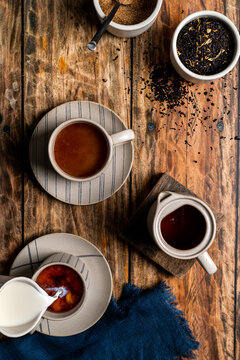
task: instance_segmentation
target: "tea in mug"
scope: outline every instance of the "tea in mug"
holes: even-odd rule
[[[93,176],[103,168],[108,158],[109,150],[109,146],[106,138],[104,134],[97,126],[84,122],[79,122],[67,126],[60,131],[55,140],[54,151],[55,160],[59,167],[66,173],[71,176],[79,178],[85,178]]]
[[[162,235],[165,241],[171,246],[177,249],[182,250],[188,250],[193,248],[199,245],[203,239],[205,235],[206,231],[206,225],[205,218],[199,210],[192,206],[188,205],[184,205],[174,211],[163,218],[160,225]]]
[[[59,289],[63,290],[62,291],[57,300],[56,300],[49,306],[47,310],[56,313],[63,313],[71,310],[80,303],[84,293],[84,287],[83,282],[81,278],[76,271],[69,267],[64,265],[50,265],[41,271],[36,280],[37,284],[44,290],[46,291],[49,296],[54,296]]]

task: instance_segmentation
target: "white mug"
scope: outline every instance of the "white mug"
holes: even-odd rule
[[[161,250],[173,257],[186,260],[196,258],[205,270],[211,275],[217,271],[216,265],[206,251],[211,245],[214,240],[216,233],[216,220],[210,208],[202,201],[195,197],[189,196],[168,191],[160,192],[157,199],[150,208],[147,219],[148,229],[152,237]],[[177,249],[168,244],[165,240],[162,234],[160,225],[162,220],[171,213],[184,205],[189,205],[194,207],[201,213],[205,220],[206,226],[206,232],[201,242],[193,248],[186,250]]]
[[[101,175],[105,171],[109,164],[112,158],[113,152],[114,147],[128,142],[133,140],[135,136],[133,130],[129,129],[110,135],[108,133],[102,126],[94,121],[87,119],[79,118],[68,120],[59,125],[53,132],[50,137],[48,145],[48,152],[50,161],[53,167],[59,175],[71,181],[88,181],[93,179]],[[72,176],[63,171],[58,165],[55,159],[54,152],[54,147],[57,135],[66,127],[72,124],[76,124],[77,123],[87,123],[93,125],[99,129],[103,134],[108,144],[108,149],[109,149],[104,166],[98,172],[91,176],[82,178]]]

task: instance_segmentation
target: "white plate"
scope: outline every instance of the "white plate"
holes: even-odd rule
[[[81,118],[90,119],[102,125],[110,135],[126,129],[126,127],[121,120],[113,111],[102,105],[87,101],[73,101],[58,106],[47,113],[39,122],[34,131],[31,139],[29,151],[31,167],[36,178],[42,187],[51,195],[61,201],[75,205],[88,205],[97,203],[106,199],[119,190],[126,180],[132,168],[133,156],[133,146],[131,142],[115,147],[112,160],[105,172],[94,180],[78,182],[66,180],[55,172],[50,163],[48,157],[48,141],[51,134],[58,125],[67,120],[74,118]]]
[[[80,257],[86,264],[91,274],[91,280],[88,292],[88,297],[81,310],[74,316],[65,320],[55,320],[42,319],[36,330],[47,335],[60,336],[68,336],[83,332],[97,322],[104,313],[110,301],[112,293],[112,277],[110,268],[106,260],[100,251],[92,244],[86,240],[78,236],[65,233],[56,233],[43,236],[33,241],[24,247],[22,251],[18,254],[13,263],[10,272],[10,276],[21,276],[32,277],[32,275],[37,269],[42,261],[47,257],[56,252],[62,251]]]

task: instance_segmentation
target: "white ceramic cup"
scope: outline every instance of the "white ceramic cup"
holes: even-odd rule
[[[240,38],[239,33],[236,27],[230,19],[224,15],[218,12],[205,10],[196,12],[188,16],[180,22],[175,30],[171,41],[170,54],[170,58],[173,66],[178,73],[182,77],[186,80],[194,83],[198,83],[212,81],[216,80],[224,76],[233,69],[237,62],[239,58],[240,52]],[[214,18],[224,23],[231,32],[233,36],[235,49],[233,57],[230,63],[225,69],[218,73],[213,75],[200,75],[193,72],[183,65],[179,57],[177,51],[177,39],[180,32],[185,25],[189,23],[193,20],[202,17],[207,17]]]
[[[79,303],[73,309],[63,313],[57,313],[46,311],[43,315],[44,318],[51,320],[63,320],[70,318],[82,309],[83,305],[87,298],[87,291],[89,287],[90,283],[90,274],[89,270],[84,262],[80,258],[70,254],[64,253],[55,253],[45,259],[37,270],[32,277],[32,281],[36,281],[39,274],[46,268],[53,265],[64,265],[71,268],[71,269],[75,270],[80,277],[82,281],[84,286],[84,290],[83,295]]]
[[[131,25],[125,25],[119,24],[113,21],[110,23],[107,29],[108,31],[109,32],[118,37],[125,37],[130,38],[135,37],[141,34],[147,30],[152,26],[156,19],[159,13],[162,4],[162,0],[157,0],[156,2],[156,6],[154,10],[150,16],[145,20],[137,24]],[[106,17],[101,8],[99,2],[99,0],[93,0],[93,3],[98,16],[101,22],[103,22],[105,18]]]
[[[215,218],[210,208],[202,201],[195,197],[185,195],[167,191],[165,192],[161,192],[158,197],[149,210],[147,221],[149,231],[159,248],[169,255],[179,259],[191,259],[196,258],[209,275],[215,273],[218,269],[206,251],[211,245],[214,240],[216,233],[216,223]],[[189,205],[195,207],[204,217],[206,224],[206,230],[205,235],[200,244],[193,248],[188,250],[179,250],[169,245],[165,240],[161,232],[161,227],[160,225],[163,218],[184,205]]]
[[[58,126],[53,132],[50,137],[48,145],[48,152],[50,161],[53,167],[59,175],[71,181],[88,181],[93,179],[101,175],[105,171],[109,164],[112,158],[113,152],[114,147],[128,142],[134,140],[134,134],[133,130],[129,129],[110,135],[107,132],[102,126],[94,121],[86,119],[80,118],[68,120]],[[54,148],[57,135],[65,128],[70,125],[78,123],[87,123],[92,125],[98,128],[103,134],[108,144],[108,152],[104,166],[98,172],[93,175],[89,177],[75,177],[68,174],[61,169],[58,165],[55,159],[54,152]]]

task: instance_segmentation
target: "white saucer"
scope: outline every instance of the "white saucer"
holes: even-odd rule
[[[78,236],[65,233],[55,233],[43,236],[33,241],[24,247],[22,251],[18,254],[13,263],[10,272],[10,276],[21,276],[32,277],[32,275],[37,269],[42,261],[47,257],[56,252],[62,251],[82,258],[88,267],[91,274],[91,281],[89,286],[87,299],[82,308],[75,316],[65,320],[55,320],[42,319],[36,330],[47,335],[58,336],[68,336],[77,334],[86,330],[98,321],[104,313],[110,301],[112,293],[112,277],[110,268],[106,260],[100,251],[92,244],[86,240]]]
[[[55,172],[50,163],[48,157],[48,141],[51,134],[56,127],[63,122],[70,119],[79,117],[95,121],[103,126],[110,135],[126,129],[122,121],[113,111],[102,105],[87,101],[73,101],[58,106],[47,113],[39,122],[34,131],[31,139],[29,151],[30,155],[30,161],[33,172],[40,185],[51,195],[61,201],[75,205],[88,205],[97,203],[106,199],[119,190],[126,180],[132,168],[133,156],[133,146],[131,142],[115,147],[111,163],[103,174],[94,180],[81,182],[69,181],[63,178]]]

